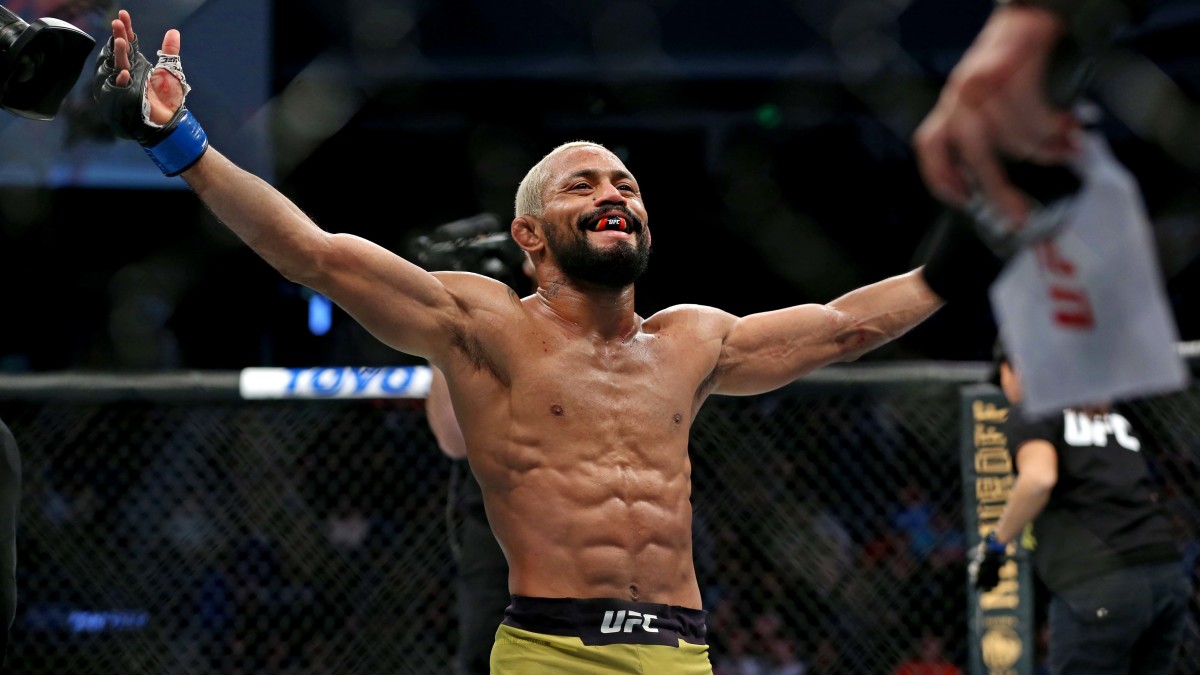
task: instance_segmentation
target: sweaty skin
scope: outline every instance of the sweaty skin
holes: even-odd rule
[[[500,281],[469,273],[429,272],[360,237],[325,232],[275,188],[235,165],[213,148],[181,176],[214,214],[281,274],[334,300],[377,338],[399,351],[423,357],[443,372],[491,524],[509,562],[511,593],[539,597],[617,598],[701,608],[691,551],[689,430],[697,412],[709,394],[749,395],[774,390],[825,364],[852,359],[906,332],[942,306],[916,270],[864,287],[824,305],[812,304],[742,317],[697,304],[671,307],[643,320],[634,310],[634,285],[612,290],[578,281],[564,273],[546,239],[551,230],[559,241],[584,241],[593,248],[635,245],[650,228],[588,232],[576,225],[583,215],[624,216],[624,210],[648,224],[639,186],[622,161],[603,147],[585,144],[552,156],[540,214],[518,214],[510,233],[533,261],[538,291],[522,299]],[[114,24],[116,65],[128,68],[127,36],[134,35],[127,11]],[[150,88],[154,119],[168,119],[183,97]],[[169,30],[162,50],[178,54],[179,32]]]

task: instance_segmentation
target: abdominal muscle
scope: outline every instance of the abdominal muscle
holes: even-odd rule
[[[685,447],[659,454],[656,461],[637,461],[636,453],[613,451],[584,460],[577,451],[572,453],[575,460],[540,464],[524,470],[499,470],[509,480],[482,480],[489,521],[509,560],[511,593],[539,597],[612,598],[701,608],[692,557],[691,534],[690,471]]]

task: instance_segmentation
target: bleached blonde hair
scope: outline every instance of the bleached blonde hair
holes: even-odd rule
[[[544,195],[550,176],[550,165],[552,160],[564,152],[583,147],[592,147],[607,151],[606,147],[598,143],[580,140],[563,143],[553,149],[529,170],[518,186],[515,201],[515,216],[530,215],[539,217],[543,214],[544,206]]]

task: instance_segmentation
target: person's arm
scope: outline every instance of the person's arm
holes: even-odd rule
[[[1061,19],[1050,10],[1026,5],[1004,5],[994,10],[984,27],[949,76],[935,105],[913,135],[920,173],[933,195],[959,209],[969,209],[973,199],[982,198],[1017,223],[1024,223],[1029,207],[1026,198],[1007,178],[1004,163],[1016,159],[1044,164],[1059,164],[1067,161],[1076,150],[1079,122],[1071,112],[1054,106],[1045,93],[1045,73],[1055,48],[1067,29]]]
[[[731,321],[723,338],[714,376],[716,394],[749,395],[773,390],[827,364],[856,359],[865,353],[901,336],[936,312],[945,303],[926,284],[919,269],[883,280],[848,293],[825,305],[810,304],[745,316]]]
[[[1034,521],[1048,503],[1058,477],[1057,452],[1051,443],[1043,439],[1033,439],[1022,443],[1017,447],[1016,460],[1018,474],[996,527],[983,538],[975,549],[968,566],[968,573],[971,585],[982,592],[991,592],[1000,582],[1001,570],[1008,561],[1008,546],[1020,536],[1028,524]]]
[[[150,106],[149,124],[142,123],[140,111],[130,120],[132,106],[140,104],[140,87],[131,72],[132,60],[142,58],[130,52],[130,41],[136,42],[129,13],[123,10],[113,24],[111,84],[104,85],[105,111],[130,135],[139,140],[168,176],[178,172],[214,215],[281,274],[332,299],[384,343],[406,353],[428,357],[446,348],[448,332],[464,319],[464,313],[441,277],[434,275],[377,245],[353,235],[328,233],[316,225],[296,205],[262,179],[242,169],[214,149],[194,140],[204,133],[190,116],[180,121],[185,94],[181,69],[176,75],[163,66],[147,72],[149,65],[139,60],[138,77],[147,77],[144,95]],[[180,33],[172,28],[163,39],[162,54],[179,55]],[[167,134],[155,130],[153,125],[180,125]],[[457,279],[463,286],[477,282]]]
[[[1146,0],[1000,0],[983,28],[949,76],[936,103],[913,136],[919,169],[927,186],[936,197],[961,210],[983,200],[1011,222],[1013,229],[1023,226],[1031,205],[1007,174],[1006,164],[1025,162],[1041,165],[1062,165],[1076,152],[1081,123],[1070,110],[1089,82],[1097,58],[1112,47],[1120,29],[1144,18]]]
[[[426,415],[428,422],[442,452],[452,459],[462,459],[467,456],[466,443],[450,399],[448,387],[444,374],[436,367],[432,367],[432,379],[426,401]]]
[[[263,180],[240,168],[212,148],[192,167],[181,175],[214,215],[284,277],[329,297],[382,342],[402,352],[428,357],[446,344],[447,328],[462,319],[460,309],[442,280],[449,277],[430,273],[378,245],[354,235],[327,233],[310,220],[297,206]]]
[[[1038,439],[1023,443],[1016,454],[1017,476],[995,530],[997,540],[1006,545],[1019,537],[1026,527],[1042,512],[1049,500],[1058,478],[1057,452],[1050,442]]]

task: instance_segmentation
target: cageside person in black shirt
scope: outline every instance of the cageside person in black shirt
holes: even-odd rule
[[[997,359],[1001,387],[1012,404],[1007,431],[1017,477],[996,529],[985,538],[971,573],[976,586],[985,591],[995,586],[1006,548],[1031,524],[1036,546],[1032,556],[1036,573],[1051,593],[1048,613],[1050,674],[1055,675],[1172,675],[1185,627],[1190,590],[1182,569],[1181,554],[1168,515],[1157,499],[1145,458],[1148,449],[1127,418],[1114,408],[1103,404],[1089,409],[1068,409],[1044,419],[1027,419],[1020,410],[1021,384],[1018,373],[999,348]]]

